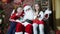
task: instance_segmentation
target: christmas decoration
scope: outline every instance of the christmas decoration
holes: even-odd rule
[[[3,3],[9,3],[11,1],[9,0],[2,0]]]
[[[7,24],[4,23],[4,19],[5,15],[3,10],[4,9],[0,8],[0,34],[4,34],[5,31],[6,33],[5,29],[7,29]]]

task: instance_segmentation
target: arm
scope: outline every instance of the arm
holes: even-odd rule
[[[20,22],[20,20],[16,19],[18,20],[10,19],[9,20],[9,21],[18,22]]]
[[[14,14],[15,10],[14,8],[11,14],[11,16]]]
[[[17,15],[18,14],[13,14],[9,19],[9,21],[17,22],[21,22],[16,18],[18,18]]]
[[[44,19],[44,15],[42,11],[39,13],[39,20],[43,20]]]

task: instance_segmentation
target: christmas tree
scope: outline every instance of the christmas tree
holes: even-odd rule
[[[5,34],[3,33],[4,29],[5,26],[7,25],[3,23],[4,21],[4,19],[5,15],[3,10],[1,6],[0,7],[0,34]]]

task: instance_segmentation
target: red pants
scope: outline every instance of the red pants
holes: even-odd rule
[[[33,34],[33,30],[32,32],[33,28],[32,24],[28,24],[25,26],[24,27],[25,23],[23,26],[21,23],[17,23],[16,28],[16,32],[21,32],[25,31],[25,33],[29,34]]]
[[[24,30],[23,31],[24,27],[21,23],[17,23],[16,28],[16,32],[23,32]]]
[[[33,34],[33,26],[30,24],[28,24],[25,28],[25,32],[29,34]]]

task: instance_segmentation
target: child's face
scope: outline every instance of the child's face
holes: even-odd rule
[[[20,13],[24,10],[20,7],[17,8],[17,13]]]
[[[39,10],[39,5],[37,4],[35,4],[35,10]]]

